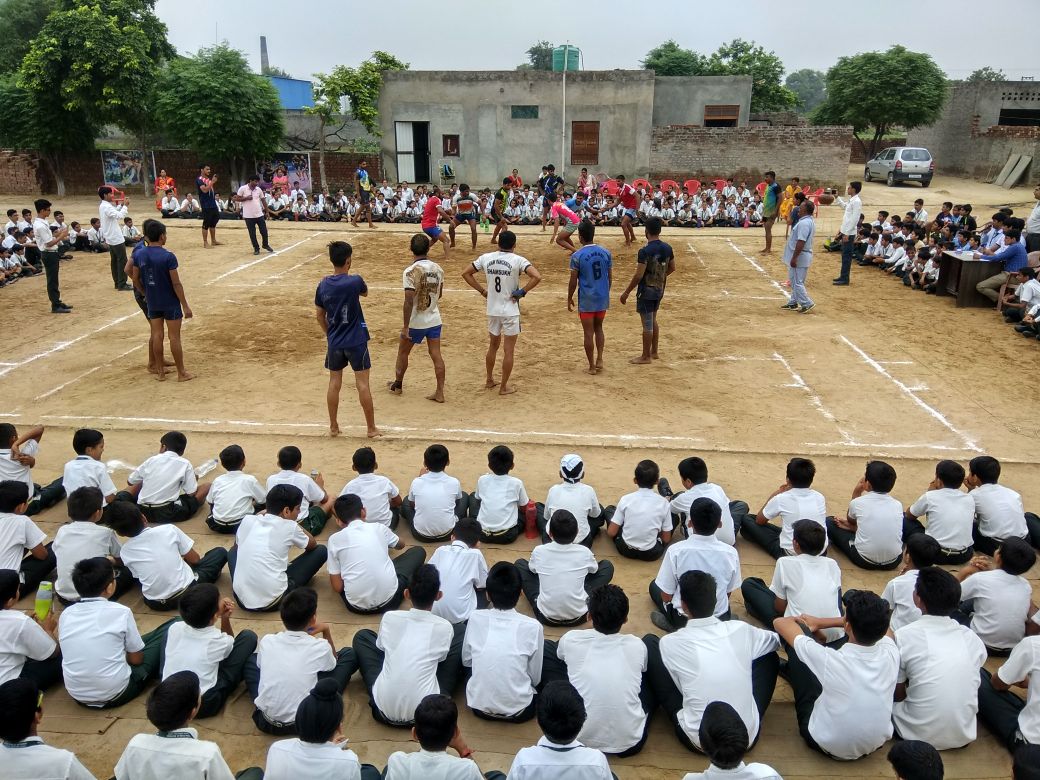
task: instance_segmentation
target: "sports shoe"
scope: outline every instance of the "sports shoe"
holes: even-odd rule
[[[666,478],[660,478],[657,484],[657,489],[659,494],[664,497],[669,498],[674,495]]]
[[[71,308],[61,304],[54,306],[51,308],[52,313],[59,314],[71,313],[72,309]]]
[[[835,286],[849,286],[850,282],[848,280],[836,279],[831,283]]]
[[[654,626],[667,633],[671,633],[677,630],[672,624],[666,615],[658,610],[656,610],[651,613],[651,621]]]
[[[132,291],[134,288],[129,284],[125,283],[114,288],[118,291]]]
[[[260,253],[259,249],[254,249],[253,254],[254,255],[259,255]]]
[[[780,306],[780,309],[785,310],[795,310],[799,308],[798,304],[792,300],[785,304]]]
[[[273,248],[268,245],[263,245],[263,247],[262,248],[269,252],[274,252]]]
[[[811,311],[815,308],[816,304],[811,302],[808,306],[801,306],[799,309],[799,313],[805,314]]]

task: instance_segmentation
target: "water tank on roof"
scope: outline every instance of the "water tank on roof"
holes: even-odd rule
[[[566,45],[553,48],[553,54],[552,69],[554,72],[571,71],[578,71],[580,62],[580,49],[575,46]]]

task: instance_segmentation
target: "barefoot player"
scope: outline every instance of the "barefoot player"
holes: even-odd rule
[[[580,220],[578,214],[566,205],[561,199],[551,205],[550,212],[550,217],[553,223],[553,234],[549,244],[555,243],[572,254],[577,249],[572,242],[571,236],[578,227]]]
[[[442,205],[440,186],[434,185],[424,206],[421,221],[421,230],[433,241],[439,241],[443,243],[444,259],[448,260],[449,246],[448,235],[438,226],[438,222],[441,217],[446,218],[451,224],[453,216],[450,210]]]
[[[449,224],[450,247],[455,247],[455,233],[456,227],[468,224],[471,234],[472,249],[475,249],[477,244],[477,218],[478,202],[471,192],[468,184],[462,183],[459,188],[459,192],[451,199],[453,216]]]
[[[433,363],[436,377],[436,390],[425,398],[442,404],[444,400],[445,366],[441,355],[440,344],[442,321],[439,311],[439,301],[443,294],[444,273],[441,267],[427,258],[431,243],[429,237],[423,234],[412,235],[410,247],[414,258],[413,263],[405,269],[403,276],[404,298],[404,325],[401,331],[394,381],[389,383],[390,392],[399,396],[403,390],[403,382],[412,348],[426,340],[430,357]]]
[[[772,250],[772,229],[778,215],[782,195],[781,188],[776,182],[774,171],[767,171],[764,175],[766,186],[763,195],[763,207],[762,212],[765,240],[765,247],[759,254],[769,254]]]
[[[592,222],[586,220],[580,223],[578,230],[581,248],[572,254],[570,260],[570,278],[568,286],[568,311],[574,311],[574,293],[577,288],[579,317],[583,330],[585,351],[588,362],[587,374],[594,375],[603,370],[603,352],[605,340],[603,323],[609,303],[609,295],[612,282],[612,257],[609,251],[594,243],[595,227]]]
[[[495,193],[490,214],[491,221],[495,222],[495,228],[490,243],[497,244],[500,232],[507,230],[509,224],[505,216],[506,209],[508,205],[510,196],[511,181],[511,177],[505,177],[499,190]]]
[[[658,217],[651,217],[646,221],[645,234],[648,243],[638,251],[636,270],[626,289],[620,297],[621,304],[625,305],[632,290],[638,287],[636,309],[642,324],[642,352],[640,356],[629,361],[634,364],[648,364],[658,358],[659,329],[657,315],[665,290],[667,276],[674,272],[675,266],[672,248],[660,239],[662,220]]]
[[[631,185],[627,184],[624,175],[618,175],[616,179],[619,187],[618,196],[621,207],[621,218],[620,222],[625,240],[625,245],[629,247],[635,240],[633,221],[637,219],[637,195],[635,190]]]
[[[486,356],[486,388],[490,389],[500,384],[492,379],[499,345],[504,343],[504,353],[501,384],[499,390],[500,396],[514,393],[516,388],[508,384],[513,366],[515,345],[520,332],[520,314],[519,299],[523,297],[541,281],[540,272],[526,259],[513,253],[516,242],[516,234],[506,229],[499,237],[499,250],[482,255],[467,267],[463,274],[464,280],[487,300],[489,346]],[[486,288],[481,286],[474,276],[479,271],[485,272]],[[524,287],[520,286],[520,273],[525,273],[529,278]]]

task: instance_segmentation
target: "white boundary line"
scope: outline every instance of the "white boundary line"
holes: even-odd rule
[[[823,403],[819,396],[792,367],[784,356],[778,352],[774,352],[773,357],[775,361],[780,363],[789,373],[793,383],[787,386],[804,390],[808,396],[811,405],[826,419],[835,424],[843,442],[850,443],[854,441],[852,437],[840,424],[835,416]]]
[[[227,277],[269,260],[293,249],[322,234],[320,233],[315,233],[300,241],[278,250],[237,266],[217,276],[204,284],[204,286],[209,286]]]
[[[146,346],[143,343],[129,349],[105,362],[90,369],[52,389],[33,398],[33,401],[39,401],[49,397],[60,391],[70,385],[108,366],[112,363]]]
[[[111,321],[97,328],[68,341],[60,342],[49,349],[35,354],[18,362],[11,364],[4,368],[0,369],[0,378],[17,369],[40,359],[64,350],[73,345],[98,333],[136,316],[136,311]]]
[[[695,248],[691,242],[687,242],[687,246],[689,251],[693,254],[695,258],[703,268],[707,268],[706,264],[696,248]]]
[[[732,240],[727,239],[727,242],[732,249],[746,260],[752,267],[766,278],[772,286],[778,290],[785,300],[789,299],[789,295],[784,289],[782,285],[778,282],[755,260],[734,244]]]
[[[271,275],[259,282],[259,287],[268,283],[279,279],[285,275],[294,271],[318,258],[323,256],[323,253],[318,253],[305,260],[300,262],[293,266],[280,272]]]

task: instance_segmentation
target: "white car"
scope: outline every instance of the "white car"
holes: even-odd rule
[[[917,181],[925,188],[930,185],[934,172],[934,159],[927,149],[916,147],[892,147],[882,151],[866,163],[864,177],[867,182],[883,178],[889,187],[905,181]]]

